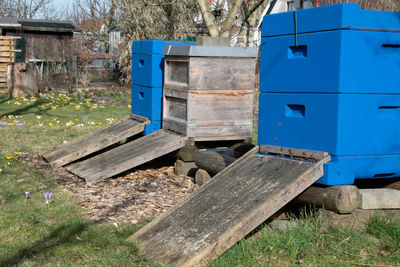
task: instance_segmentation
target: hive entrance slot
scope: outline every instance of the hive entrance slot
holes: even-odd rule
[[[144,92],[140,91],[139,94],[139,99],[144,99]]]
[[[384,173],[380,174],[376,174],[375,173],[374,178],[381,178],[390,177],[395,175],[395,173]]]
[[[285,109],[285,113],[286,117],[292,117],[301,118],[305,117],[305,106],[303,105],[292,104],[288,104]]]
[[[379,106],[379,109],[395,109],[400,108],[400,106]]]
[[[306,58],[307,56],[307,46],[303,45],[299,46],[290,46],[288,50],[288,58]]]
[[[395,49],[399,49],[400,48],[400,44],[383,44],[382,47],[383,48]]]

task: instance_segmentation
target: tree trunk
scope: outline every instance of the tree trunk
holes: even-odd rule
[[[185,146],[184,148],[180,149],[177,153],[177,158],[185,162],[192,162],[194,161],[194,157],[198,152],[198,148],[195,146]]]
[[[195,163],[193,162],[185,162],[181,160],[177,160],[174,165],[174,171],[176,175],[184,175],[192,177],[194,177],[195,174],[198,169]]]
[[[234,21],[240,9],[243,0],[235,0],[227,16],[224,20],[221,27],[220,36],[223,37],[229,37],[232,27]]]
[[[195,155],[194,159],[197,166],[201,169],[203,169],[211,173],[211,174],[215,174],[221,171],[226,167],[236,160],[235,158],[227,155],[220,154],[216,152],[210,151],[200,151]]]
[[[337,185],[339,186],[322,187],[312,186],[305,191],[299,196],[295,200],[296,203],[314,205],[318,208],[322,208],[336,212],[341,214],[350,213],[357,209],[360,201],[360,195],[359,191],[357,187],[352,185]]]
[[[211,11],[208,3],[207,0],[197,0],[203,19],[206,24],[207,27],[210,35],[213,37],[217,37],[220,35],[217,24],[215,20],[215,18]]]
[[[269,0],[265,0],[248,16],[247,20],[243,21],[243,23],[238,36],[237,38],[237,42],[236,46],[241,47],[246,47],[248,43],[253,42],[254,38],[254,34],[255,30],[258,26],[259,22],[264,11],[270,2]],[[255,6],[254,3],[250,8],[251,10]]]
[[[195,183],[200,186],[204,184],[211,179],[211,178],[210,174],[206,171],[202,169],[198,169],[196,172],[195,177]]]

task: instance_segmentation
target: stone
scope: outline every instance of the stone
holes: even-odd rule
[[[393,189],[389,188],[381,188],[377,189],[359,189],[361,197],[361,200],[359,206],[360,209],[400,209],[400,190]]]

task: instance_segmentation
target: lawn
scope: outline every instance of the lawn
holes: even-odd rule
[[[41,152],[129,115],[130,109],[130,97],[128,92],[109,93],[102,91],[94,92],[83,91],[72,94],[60,94],[56,93],[44,94],[37,98],[29,98],[9,99],[6,93],[0,93],[0,242],[0,266],[18,265],[23,266],[158,266],[148,260],[139,256],[134,244],[124,241],[142,225],[136,226],[118,223],[108,223],[88,220],[83,209],[74,202],[71,192],[56,183],[55,177],[51,173],[40,171],[23,159],[26,153]],[[329,265],[344,266],[400,266],[400,222],[387,218],[374,218],[369,221],[365,229],[355,230],[329,227],[315,215],[309,214],[292,220],[297,224],[294,228],[280,231],[273,230],[267,225],[259,228],[258,238],[245,238],[212,263],[211,266],[270,266],[303,264],[309,266]],[[45,197],[50,191],[52,196],[47,196],[47,205]]]

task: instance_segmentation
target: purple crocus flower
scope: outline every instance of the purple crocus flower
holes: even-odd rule
[[[82,116],[83,119],[87,119],[89,117],[85,116]]]
[[[44,192],[45,202],[46,205],[50,203],[50,193],[51,193],[52,196],[52,194],[53,193],[49,192]],[[49,199],[47,198],[48,196],[49,198]]]
[[[83,96],[79,97],[79,99],[86,99],[84,98],[86,97]]]
[[[101,98],[99,99],[108,100],[109,98],[110,97],[103,96],[98,98]]]
[[[2,125],[6,126],[7,124],[7,122],[1,121],[0,120],[0,125]]]
[[[28,191],[23,192],[25,193],[26,197],[27,200],[29,198],[30,192]]]

